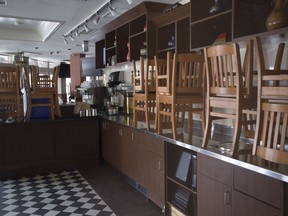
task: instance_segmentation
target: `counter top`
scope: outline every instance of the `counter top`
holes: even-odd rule
[[[199,153],[204,154],[209,156],[250,170],[282,181],[288,183],[288,165],[283,165],[277,164],[263,160],[257,156],[252,155],[253,140],[248,140],[242,139],[240,143],[240,149],[236,157],[234,158],[231,157],[226,147],[229,146],[229,142],[233,143],[232,142],[232,137],[228,135],[218,134],[213,134],[213,138],[209,142],[208,148],[204,150],[201,146],[203,137],[202,136],[202,130],[199,122],[199,127],[193,127],[193,131],[192,134],[187,133],[185,129],[179,133],[176,140],[172,139],[172,134],[168,133],[163,135],[160,135],[152,131],[150,132],[143,128],[135,127],[133,120],[133,117],[129,116],[121,115],[109,116],[102,114],[97,115],[104,119],[115,122],[122,125],[133,128],[136,128],[146,133],[152,134],[162,139],[167,142]]]

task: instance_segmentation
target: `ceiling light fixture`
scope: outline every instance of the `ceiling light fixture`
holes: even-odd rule
[[[97,25],[100,19],[100,16],[98,14],[98,12],[97,12],[94,20],[93,21],[94,24]]]
[[[75,38],[72,36],[72,31],[69,36],[69,38],[72,40],[70,41],[74,41]]]
[[[7,0],[0,0],[0,5],[7,5]]]
[[[130,6],[133,2],[133,0],[127,0],[127,2]]]
[[[68,42],[65,36],[63,39],[63,40],[66,46],[68,43]]]
[[[78,37],[79,35],[79,27],[77,27],[77,29],[75,31],[75,36]]]
[[[90,30],[87,25],[88,24],[84,24],[84,26],[83,26],[86,32],[89,32]]]
[[[112,4],[110,0],[110,4],[109,7],[108,7],[110,12],[112,16],[115,16],[116,14],[116,9],[112,7]]]
[[[106,0],[106,2],[95,12],[84,21],[81,23],[80,23],[75,27],[68,33],[62,36],[65,38],[69,37],[70,38],[71,38],[70,35],[75,38],[76,36],[77,37],[84,31],[87,33],[92,31],[93,30],[98,30],[96,29],[91,29],[90,30],[89,25],[92,21],[96,26],[102,17],[106,16],[107,13],[111,13],[112,16],[115,16],[117,13],[116,9],[112,7],[112,1],[115,1],[113,0]],[[71,34],[72,31],[75,35],[75,37]],[[134,0],[130,0],[131,2]],[[108,12],[107,10],[108,8]]]

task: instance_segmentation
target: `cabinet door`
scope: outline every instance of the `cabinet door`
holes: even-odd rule
[[[135,162],[134,149],[135,147],[133,143],[132,136],[133,132],[132,129],[126,127],[122,127],[121,129],[122,133],[122,142],[120,152],[121,152],[121,156],[122,172],[133,179],[135,179],[135,175],[134,177],[133,175],[132,167]]]
[[[260,201],[255,199],[240,192],[233,190],[233,203],[232,216],[244,216],[242,215],[249,216],[254,216],[258,215],[265,216],[279,216],[283,215],[280,210],[273,207]]]
[[[197,215],[202,216],[227,216],[231,215],[231,187],[226,185],[206,176],[199,173],[198,174],[197,179],[198,183],[197,188]]]
[[[149,134],[148,139],[148,156],[149,154],[148,161],[148,194],[149,198],[161,208],[163,208],[165,204],[165,175],[164,168],[165,170],[164,157],[164,141]]]
[[[114,124],[110,122],[106,121],[103,121],[102,124],[102,155],[105,160],[110,163],[114,165],[115,163],[115,152],[114,145],[113,145],[115,141],[115,135]]]
[[[164,206],[165,200],[165,193],[164,172],[164,158],[152,152],[149,152],[148,173],[148,195],[150,199],[160,207],[162,208]]]
[[[135,146],[135,168],[134,166],[135,180],[141,185],[147,188],[147,177],[148,157],[148,151],[147,136],[146,134],[135,130],[133,133],[133,142]]]

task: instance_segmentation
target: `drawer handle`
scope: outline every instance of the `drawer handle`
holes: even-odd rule
[[[224,192],[224,204],[226,205],[230,205],[231,203],[231,193],[229,191],[225,191],[227,192]]]

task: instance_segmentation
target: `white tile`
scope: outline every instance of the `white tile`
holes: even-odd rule
[[[42,203],[47,203],[47,204],[52,202],[53,201],[55,200],[50,198],[46,198],[40,201]]]
[[[58,206],[54,204],[48,204],[43,207],[41,208],[47,210],[51,210],[55,208],[56,207]]]
[[[79,208],[69,206],[68,208],[67,206],[67,208],[63,210],[63,212],[67,212],[72,213],[78,209]]]
[[[65,206],[69,206],[74,203],[76,202],[71,201],[67,201],[67,200],[63,202],[59,205]]]
[[[23,213],[32,214],[36,211],[40,209],[37,208],[30,208],[26,209]]]
[[[89,201],[90,199],[91,198],[87,198],[83,197],[78,200],[76,201],[78,202],[85,203]]]
[[[100,211],[98,210],[88,210],[90,211],[86,212],[86,215],[93,216],[97,215]]]
[[[54,216],[59,215],[60,216],[60,214],[61,216],[60,211],[55,211],[53,210],[48,212],[43,216]]]
[[[21,206],[27,207],[31,207],[36,204],[38,203],[36,202],[29,201],[25,203]]]
[[[35,196],[26,196],[21,199],[21,200],[25,201],[29,201],[35,198]]]
[[[8,211],[12,211],[19,206],[16,205],[10,205],[6,207],[1,210]]]
[[[87,203],[85,203],[85,204],[81,206],[81,208],[90,209],[94,206],[95,206],[95,204]]]
[[[4,215],[5,216],[15,216],[20,214],[17,212],[10,212]]]

